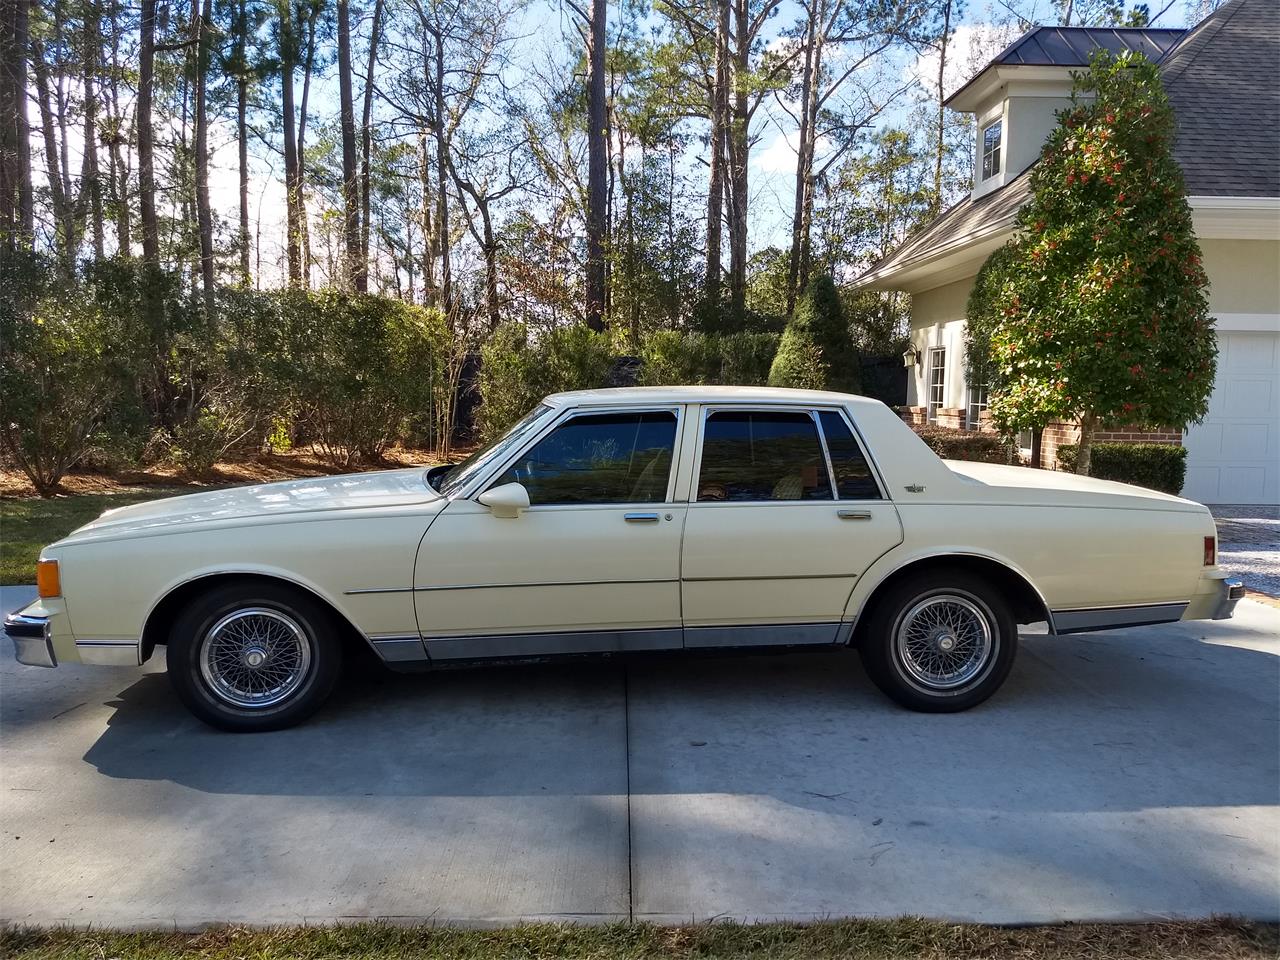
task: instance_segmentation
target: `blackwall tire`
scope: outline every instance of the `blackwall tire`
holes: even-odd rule
[[[251,581],[225,583],[198,596],[177,616],[168,639],[167,660],[169,677],[178,696],[196,717],[217,728],[238,733],[275,730],[295,725],[312,715],[330,695],[341,671],[343,650],[330,610],[309,595],[288,585]]]
[[[1005,682],[1016,656],[1017,627],[1007,602],[990,584],[962,571],[938,570],[897,584],[877,600],[859,642],[860,655],[870,678],[887,696],[911,710],[934,713],[963,711],[984,702]]]

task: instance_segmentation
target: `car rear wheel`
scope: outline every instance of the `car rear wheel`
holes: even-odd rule
[[[1014,662],[1017,640],[1016,624],[1005,599],[988,584],[964,572],[943,570],[897,584],[876,602],[858,647],[869,676],[883,692],[902,705],[922,712],[954,712],[968,709],[988,699],[1004,682]]]
[[[272,730],[292,726],[313,714],[331,693],[341,669],[342,650],[331,612],[309,595],[286,585],[246,581],[215,587],[192,601],[175,620],[168,642],[167,656],[169,677],[180,699],[201,720],[220,729],[241,732]]]

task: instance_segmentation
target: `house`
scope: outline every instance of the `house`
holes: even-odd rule
[[[912,296],[910,360],[906,419],[960,429],[980,428],[986,403],[983,385],[966,383],[963,332],[966,300],[975,275],[989,254],[1012,236],[1017,209],[1030,197],[1029,173],[1060,110],[1069,104],[1073,72],[1085,67],[1094,48],[1139,51],[1158,64],[1179,125],[1174,153],[1183,170],[1197,234],[1211,285],[1209,298],[1220,349],[1216,384],[1205,421],[1186,430],[1143,431],[1128,427],[1100,433],[1097,439],[1139,439],[1186,444],[1189,468],[1183,495],[1208,503],[1280,503],[1280,4],[1275,0],[1232,0],[1192,29],[1037,27],[1021,37],[946,101],[947,107],[976,117],[973,191],[857,279],[861,288],[908,291]],[[1051,424],[1043,436],[1042,465],[1053,466],[1056,447],[1079,438],[1073,424]]]

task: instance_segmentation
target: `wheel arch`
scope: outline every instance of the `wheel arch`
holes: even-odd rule
[[[946,569],[963,571],[992,583],[1009,601],[1016,623],[1047,622],[1051,634],[1055,632],[1051,611],[1044,597],[1026,575],[1005,562],[985,555],[961,552],[948,552],[919,557],[906,562],[885,573],[861,603],[855,615],[851,643],[856,645],[868,613],[888,591],[902,582],[929,572]]]
[[[152,655],[156,646],[166,644],[169,632],[180,611],[196,597],[212,588],[238,582],[283,585],[306,594],[321,605],[330,613],[346,648],[361,648],[376,657],[372,643],[330,599],[306,584],[278,574],[255,572],[211,572],[194,577],[171,586],[151,608],[144,621],[140,641],[139,662],[146,662]]]

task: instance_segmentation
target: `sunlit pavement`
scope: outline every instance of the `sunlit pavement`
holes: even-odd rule
[[[1235,914],[1280,919],[1280,610],[1245,601],[1231,622],[1178,624],[1064,638],[1027,635],[1010,681],[990,704],[962,715],[923,716],[896,709],[868,683],[855,656],[841,653],[532,667],[351,679],[313,722],[288,732],[240,736],[216,733],[191,718],[171,695],[161,661],[140,670],[65,666],[52,670],[18,666],[5,649],[0,674],[0,918],[13,923],[194,927],[217,922],[275,923],[387,918],[486,924],[527,918],[656,920],[899,915],[1010,922]],[[31,589],[4,588],[0,605],[16,608]]]

